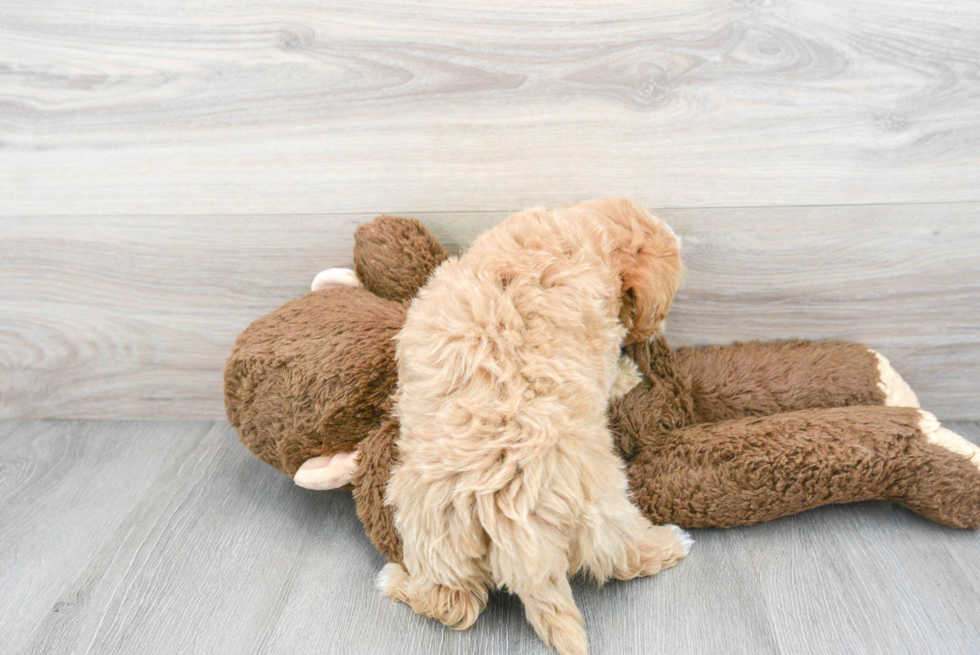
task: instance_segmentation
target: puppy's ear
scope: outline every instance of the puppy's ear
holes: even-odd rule
[[[628,330],[625,341],[627,344],[646,340],[656,333],[668,312],[680,279],[681,265],[678,257],[651,257],[644,260],[641,264],[626,271],[623,276],[623,295],[624,300],[620,315],[622,320],[625,315],[629,315],[630,321],[623,320],[623,324]]]
[[[581,205],[588,211],[593,212],[605,229],[613,246],[613,265],[617,268],[622,281],[621,290],[622,303],[619,318],[628,331],[624,343],[644,341],[655,334],[669,310],[673,296],[679,284],[682,268],[679,240],[666,223],[654,217],[642,206],[623,198],[604,198]]]
[[[636,300],[634,291],[631,287],[623,290],[621,301],[621,306],[619,315],[619,319],[623,326],[628,330],[632,330],[636,319]]]

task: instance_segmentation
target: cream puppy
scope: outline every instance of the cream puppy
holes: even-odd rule
[[[584,654],[588,648],[582,618],[573,599],[568,577],[582,569],[600,582],[654,574],[684,557],[690,541],[674,526],[652,526],[630,502],[623,466],[615,452],[606,419],[607,401],[631,370],[619,363],[621,345],[653,336],[667,313],[681,276],[680,243],[668,226],[629,200],[608,198],[550,211],[535,208],[515,215],[477,239],[467,253],[440,266],[413,303],[397,342],[400,464],[393,470],[387,497],[404,543],[404,566],[390,563],[378,578],[384,594],[452,627],[470,627],[484,607],[490,586],[505,587],[522,598],[528,619],[543,640],[564,655]]]

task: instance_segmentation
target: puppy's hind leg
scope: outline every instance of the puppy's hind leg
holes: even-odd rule
[[[472,513],[472,503],[464,496],[453,497],[451,480],[429,488],[429,494],[407,493],[403,490],[416,484],[414,478],[403,470],[394,474],[389,485],[389,494],[399,493],[403,503],[395,512],[395,524],[402,537],[403,564],[389,563],[378,577],[377,584],[383,595],[407,604],[416,612],[437,620],[451,628],[460,630],[471,627],[487,603],[489,579],[485,563],[486,537]]]
[[[576,553],[581,567],[587,570],[600,584],[611,577],[623,579],[653,575],[674,565],[688,553],[694,541],[676,525],[652,525],[629,500],[625,475],[615,464],[611,463],[605,474],[609,483],[597,494],[584,528],[579,534]]]
[[[455,584],[451,586],[434,581],[424,574],[410,575],[402,564],[388,563],[377,576],[376,585],[383,595],[389,597],[394,601],[406,603],[417,613],[436,620],[455,630],[463,630],[468,628],[476,621],[487,602],[487,592],[484,586],[477,584]]]

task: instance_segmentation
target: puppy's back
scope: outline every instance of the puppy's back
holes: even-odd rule
[[[476,240],[464,257],[444,262],[413,302],[398,341],[400,402],[408,430],[420,428],[414,421],[427,414],[429,427],[448,416],[450,410],[483,405],[481,419],[488,424],[510,418],[533,397],[557,392],[563,384],[571,390],[580,376],[597,378],[600,388],[608,374],[608,357],[596,359],[597,353],[617,350],[624,333],[615,316],[620,280],[602,253],[606,236],[600,223],[587,215],[568,217],[539,208],[518,213]]]

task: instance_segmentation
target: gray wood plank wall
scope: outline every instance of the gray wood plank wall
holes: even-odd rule
[[[499,209],[615,192],[640,196],[659,206],[799,205],[980,200],[977,62],[980,58],[980,5],[972,0],[929,2],[790,0],[785,2],[700,0],[582,2],[565,0],[534,8],[523,0],[395,2],[291,0],[125,0],[97,10],[59,0],[5,0],[0,37],[7,65],[2,117],[10,191],[0,211],[7,214],[154,214],[461,211]]]
[[[96,9],[61,1],[8,0],[0,11],[0,417],[137,417],[220,418],[220,368],[235,336],[249,321],[303,292],[318,269],[349,263],[353,226],[382,212],[417,216],[456,249],[514,209],[615,193],[628,194],[654,207],[684,235],[689,272],[667,331],[677,344],[788,337],[857,339],[881,349],[918,390],[925,405],[946,419],[980,418],[980,4],[967,0],[933,3],[853,2],[554,2],[538,9],[521,2],[346,2],[215,0],[160,3],[126,0]]]

